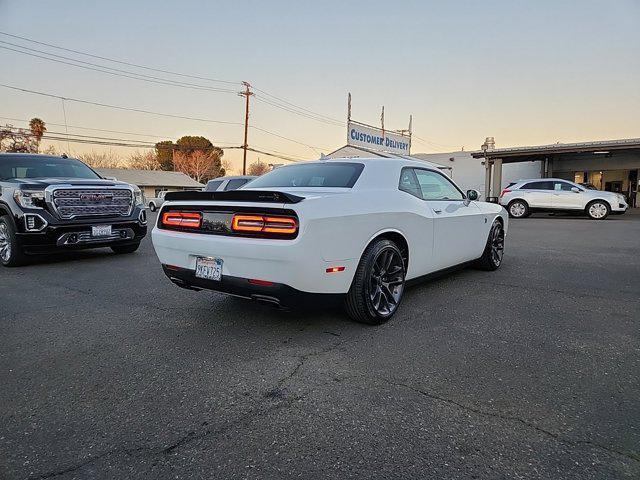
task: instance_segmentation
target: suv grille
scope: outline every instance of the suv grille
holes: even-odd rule
[[[104,216],[128,216],[131,212],[133,204],[133,197],[132,192],[128,189],[79,189],[66,188],[54,190],[52,200],[54,208],[59,216],[64,219],[79,217]]]

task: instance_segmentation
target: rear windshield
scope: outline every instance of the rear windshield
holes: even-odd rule
[[[356,182],[364,168],[364,164],[358,163],[334,162],[327,162],[325,163],[315,163],[294,165],[277,168],[270,172],[252,181],[247,187],[252,189],[257,188],[286,187],[334,187],[351,188]]]
[[[17,155],[5,157],[0,155],[0,179],[5,180],[10,179],[67,178],[96,179],[100,178],[96,173],[87,166],[78,160],[52,157],[22,156]]]

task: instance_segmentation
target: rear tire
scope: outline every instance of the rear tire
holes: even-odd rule
[[[129,254],[133,253],[139,249],[140,243],[138,243],[140,242],[132,244],[115,246],[110,247],[114,253],[119,254]]]
[[[368,246],[362,256],[354,276],[351,287],[345,300],[345,308],[350,317],[356,321],[372,325],[379,325],[389,320],[396,312],[403,297],[405,283],[406,267],[400,250],[394,242],[386,239],[379,239]]]
[[[149,204],[149,208],[151,212],[155,212],[157,208],[156,207],[154,203],[152,202],[150,203]]]
[[[507,210],[511,218],[527,218],[530,214],[530,210],[528,205],[525,201],[521,200],[514,200],[508,204]]]
[[[499,220],[495,220],[491,228],[483,254],[477,262],[477,267],[482,270],[489,271],[494,271],[498,269],[502,263],[504,251],[505,236],[502,224]]]
[[[23,265],[26,263],[26,258],[20,249],[13,223],[8,216],[0,216],[0,262],[3,266],[10,267],[15,267]]]
[[[593,220],[603,220],[607,218],[611,211],[609,204],[605,201],[601,200],[596,200],[589,203],[585,209],[588,216]]]

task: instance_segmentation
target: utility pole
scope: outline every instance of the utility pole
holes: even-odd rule
[[[245,86],[245,90],[243,92],[239,92],[239,95],[245,97],[246,102],[245,111],[244,137],[243,152],[243,175],[246,175],[247,150],[248,146],[248,132],[249,112],[250,96],[254,95],[250,90],[251,85],[248,82],[244,81],[241,84]]]

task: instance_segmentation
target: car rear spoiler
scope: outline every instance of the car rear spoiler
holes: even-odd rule
[[[219,201],[254,202],[283,203],[295,204],[301,202],[306,197],[301,197],[293,194],[275,191],[243,190],[234,190],[232,191],[209,192],[207,191],[190,191],[170,192],[165,195],[165,201],[210,201],[212,200]]]

